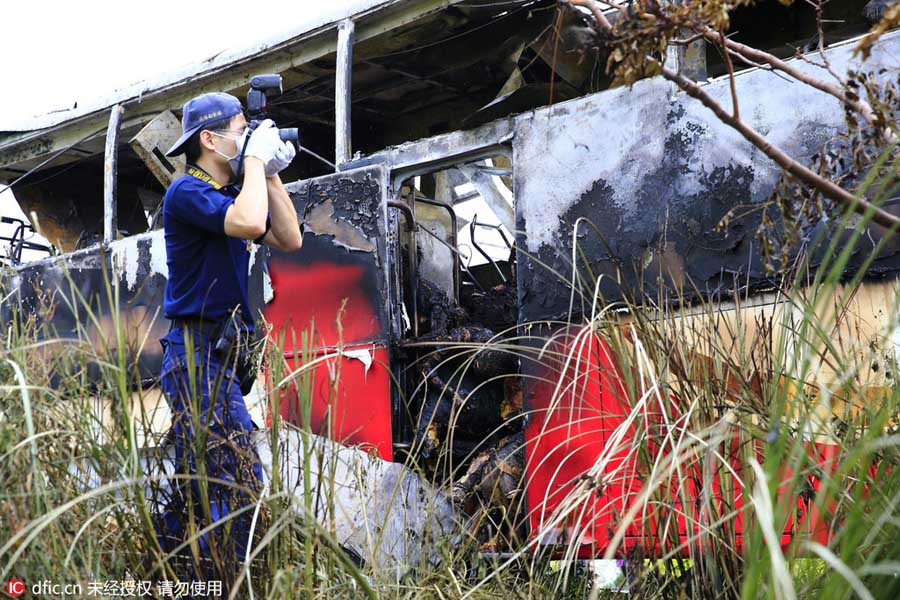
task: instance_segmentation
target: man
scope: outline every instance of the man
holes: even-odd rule
[[[278,174],[293,160],[295,149],[281,140],[273,122],[266,120],[250,133],[238,99],[225,93],[207,93],[190,100],[183,108],[183,134],[166,155],[186,154],[186,174],[171,184],[163,200],[163,217],[169,274],[164,297],[164,314],[171,322],[170,332],[160,340],[164,350],[160,383],[172,413],[177,467],[191,482],[180,479],[157,527],[163,551],[171,552],[193,533],[195,550],[221,566],[245,559],[251,511],[235,512],[253,500],[248,492],[258,489],[262,474],[249,438],[253,425],[239,386],[241,378],[252,381],[245,368],[246,341],[253,335],[254,321],[247,298],[250,245],[263,243],[283,251],[298,251],[303,242],[296,212]],[[220,522],[211,534],[196,535],[200,528]],[[213,573],[207,564],[202,574]]]

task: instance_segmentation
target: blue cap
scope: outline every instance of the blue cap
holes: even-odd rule
[[[194,133],[215,123],[232,117],[242,112],[240,101],[235,97],[229,94],[221,92],[211,92],[196,97],[190,100],[184,105],[182,118],[183,134],[173,146],[166,152],[166,156],[174,156],[180,154],[184,151],[183,146]]]

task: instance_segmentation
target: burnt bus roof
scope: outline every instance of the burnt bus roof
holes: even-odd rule
[[[242,98],[252,75],[268,72],[283,74],[285,95],[272,107],[280,126],[333,127],[334,80],[337,25],[347,18],[355,23],[353,82],[355,116],[372,121],[377,128],[402,113],[412,122],[416,112],[453,97],[466,96],[473,105],[468,112],[473,112],[495,97],[506,76],[497,65],[509,60],[509,51],[496,54],[497,47],[521,45],[535,36],[535,27],[523,27],[524,21],[533,21],[530,12],[539,8],[543,13],[541,23],[552,13],[553,0],[514,0],[498,6],[482,6],[459,0],[349,0],[332,5],[327,3],[294,28],[239,50],[228,50],[202,62],[92,98],[79,98],[75,108],[58,110],[14,122],[4,122],[0,115],[0,181],[11,181],[55,153],[69,148],[47,166],[57,166],[102,153],[110,108],[119,103],[126,109],[120,137],[124,143],[162,110],[178,111],[190,97],[208,91],[228,91]],[[452,72],[478,64],[482,74],[478,81]],[[416,138],[435,132],[409,125]],[[385,147],[378,139],[372,149]]]
[[[281,127],[299,126],[321,155],[330,156],[333,142],[337,26],[348,18],[355,23],[352,76],[353,149],[367,155],[392,145],[478,125],[492,120],[607,89],[611,82],[604,72],[606,57],[585,11],[560,5],[554,0],[346,0],[340,3],[325,3],[296,26],[242,49],[228,50],[200,62],[95,98],[79,98],[76,108],[55,111],[18,122],[0,121],[0,181],[12,181],[37,165],[44,171],[102,155],[110,108],[119,103],[126,109],[119,139],[122,145],[164,109],[177,112],[188,98],[206,91],[227,91],[243,97],[251,75],[273,71],[284,76],[284,95],[272,103],[272,115]],[[816,30],[814,19],[803,7],[778,6],[742,8],[732,14],[732,29],[740,41],[790,57]],[[865,0],[848,0],[827,6],[826,44],[845,39],[866,31],[862,8]],[[144,177],[147,167],[128,151],[120,158],[119,177]],[[701,71],[714,76],[723,72],[716,53],[701,53]],[[558,9],[564,12],[558,38],[553,31]],[[760,27],[758,23],[790,23],[786,25]],[[325,173],[313,170],[296,175],[309,176]]]

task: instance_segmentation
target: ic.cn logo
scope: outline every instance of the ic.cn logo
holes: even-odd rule
[[[26,588],[23,580],[16,578],[14,578],[9,580],[6,586],[6,591],[10,596],[14,597],[18,597],[22,595],[25,591]]]

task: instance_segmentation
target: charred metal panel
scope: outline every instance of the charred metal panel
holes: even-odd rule
[[[380,164],[390,168],[393,193],[398,193],[402,181],[410,177],[437,171],[444,167],[449,167],[472,160],[504,152],[503,144],[513,137],[515,126],[515,119],[510,118],[492,122],[470,130],[453,132],[395,146],[339,166],[344,171],[374,164]]]
[[[311,181],[300,189],[295,197],[301,199],[294,202],[314,231],[317,224],[310,219],[320,207],[330,206],[330,217],[338,229],[343,230],[346,223],[357,231],[346,230],[333,236],[333,242],[347,246],[348,250],[361,250],[372,254],[374,250],[381,224],[378,218],[383,211],[381,171],[375,168],[375,171],[351,173],[340,176],[319,178]],[[361,233],[365,241],[356,248],[349,243]]]
[[[579,315],[591,310],[597,282],[602,304],[622,299],[676,301],[702,296],[717,300],[735,293],[751,293],[775,286],[764,269],[756,235],[761,215],[753,209],[770,198],[782,174],[778,167],[700,104],[661,79],[653,79],[518,117],[514,145],[520,323],[565,318],[570,310],[577,325]],[[531,532],[539,543],[577,545],[579,556],[595,556],[608,547],[614,530],[640,490],[646,470],[624,449],[634,434],[623,374],[607,341],[595,332],[540,323],[521,342],[541,351],[540,360],[522,359],[524,409],[530,417],[525,430],[527,495]],[[790,84],[768,71],[754,70],[735,77],[741,116],[775,145],[801,160],[807,160],[844,129],[844,110],[835,99],[797,83]],[[694,533],[695,505],[676,497],[659,512],[650,511],[625,530],[621,555],[659,556],[682,543],[660,548],[656,532],[663,521],[679,543]],[[891,239],[866,275],[871,278],[900,274],[900,244]],[[685,476],[684,498],[718,497],[725,470],[706,479]],[[819,516],[803,517],[782,530],[781,545],[786,548],[793,535],[810,535],[822,544]],[[883,234],[881,227],[869,226],[847,268],[853,274]],[[895,33],[884,40],[865,68],[891,65],[900,43]],[[855,68],[851,45],[829,51],[831,65],[840,72]],[[855,226],[839,232],[834,221],[821,221],[808,235],[837,239],[851,234]],[[706,91],[725,107],[732,106],[728,80],[706,84]],[[601,485],[581,495],[572,494],[589,469],[602,470]],[[816,66],[795,61],[796,68],[822,77]],[[726,453],[723,461],[740,472],[739,456]],[[561,505],[578,517],[561,521],[555,518]],[[742,210],[720,230],[721,218],[739,206]],[[814,460],[821,462],[832,449],[819,445]],[[743,547],[743,524],[736,524],[736,546]],[[625,444],[615,443],[615,433],[624,435]],[[707,490],[693,483],[709,481]],[[674,395],[666,405],[679,406]]]
[[[185,159],[183,155],[168,157],[164,154],[178,139],[181,133],[181,126],[178,120],[171,111],[167,110],[160,113],[137,134],[129,141],[131,147],[162,186],[167,188],[185,169]]]
[[[284,372],[291,372],[301,367],[305,359],[321,359],[321,365],[315,369],[308,390],[289,385],[280,399],[280,413],[285,419],[341,442],[367,445],[385,459],[392,458],[391,379],[388,352],[391,319],[396,311],[389,299],[389,281],[386,271],[388,246],[386,221],[387,173],[381,166],[374,166],[298,182],[287,186],[298,214],[305,222],[304,246],[296,253],[272,252],[270,266],[275,296],[264,312],[284,350]],[[309,405],[309,423],[304,422],[306,401]]]
[[[347,319],[342,333],[344,342],[385,341],[388,334],[390,314],[387,301],[389,284],[386,275],[386,174],[382,168],[376,166],[298,182],[287,186],[298,214],[305,224],[304,247],[297,253],[272,252],[271,271],[276,288],[274,301],[267,307],[266,317],[277,325],[290,317],[297,329],[306,328],[312,319],[325,338],[321,345],[330,346],[339,342],[334,324],[341,299],[336,296],[328,302],[319,301],[339,287],[341,279],[307,281],[303,279],[314,269],[319,272],[326,267],[335,273],[354,273],[354,287],[345,289],[348,298]],[[365,322],[353,310],[367,311]],[[294,277],[305,276],[290,283],[285,282],[290,273]],[[359,303],[358,308],[351,305],[354,301]]]
[[[162,306],[168,273],[164,235],[162,229],[112,242],[108,248],[96,246],[80,251],[27,264],[15,270],[7,270],[0,274],[0,325],[5,330],[17,313],[19,321],[33,317],[40,339],[86,339],[94,341],[100,358],[104,347],[114,347],[116,338],[112,308],[118,293],[117,307],[127,345],[128,363],[137,366],[142,383],[152,383],[158,375],[162,350],[158,341],[168,330],[168,321],[164,318]],[[257,315],[264,302],[265,252],[255,247],[251,260],[249,291],[252,311]],[[89,368],[89,377],[96,382],[100,374],[93,368]]]
[[[568,312],[572,282],[576,286],[574,313],[580,312],[579,292],[592,299],[596,279],[602,276],[599,289],[606,303],[628,296],[638,299],[672,295],[679,289],[713,298],[773,287],[763,267],[756,237],[761,211],[751,209],[770,197],[781,174],[777,166],[699,103],[659,77],[530,113],[517,118],[514,142],[518,262],[521,322],[560,317]],[[754,70],[735,77],[742,117],[791,155],[806,160],[844,128],[844,111],[836,99],[801,84],[789,84],[769,71]],[[890,243],[870,271],[871,276],[895,275],[900,268],[900,243]],[[867,70],[889,65],[900,48],[900,35],[886,37],[866,65]],[[831,63],[839,72],[858,67],[849,45],[829,50]],[[851,272],[878,241],[883,230],[870,225],[849,268]],[[705,90],[724,106],[731,107],[727,79],[708,84]],[[724,230],[716,229],[723,217],[735,207],[746,207]],[[795,60],[795,67],[821,77],[818,67]],[[831,229],[830,236],[851,234]],[[579,249],[573,255],[573,234]]]

